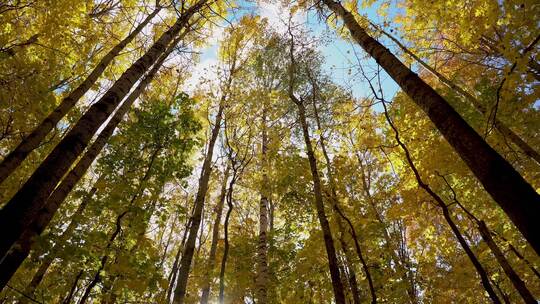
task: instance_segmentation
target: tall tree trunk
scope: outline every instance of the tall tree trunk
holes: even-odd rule
[[[203,164],[197,193],[194,204],[194,210],[192,222],[180,264],[178,276],[178,280],[174,295],[173,303],[178,304],[182,304],[183,303],[186,291],[188,278],[195,249],[195,243],[200,226],[203,208],[211,172],[211,165],[215,144],[221,127],[221,123],[224,109],[226,96],[224,94],[221,99],[216,119],[215,124],[212,130],[207,152]],[[229,86],[232,80],[230,77]]]
[[[500,248],[492,238],[492,233],[483,220],[479,219],[463,205],[457,197],[456,193],[444,176],[441,176],[453,194],[453,200],[466,214],[476,225],[481,236],[488,246],[499,264],[514,287],[518,292],[526,304],[536,304],[537,302],[532,294],[528,289],[517,273],[515,271]]]
[[[166,51],[158,60],[154,66],[128,97],[127,97],[103,130],[81,158],[77,164],[67,175],[46,201],[43,208],[39,211],[31,225],[27,227],[20,237],[16,244],[0,261],[0,290],[2,289],[28,255],[35,240],[45,229],[68,195],[82,177],[101,151],[116,128],[133,103],[146,88],[158,71],[168,55],[174,50],[176,43],[182,39],[187,32],[186,30],[170,45]]]
[[[475,97],[470,93],[453,82],[440,73],[411,51],[396,38],[394,36],[372,23],[375,28],[386,36],[395,43],[404,52],[414,59],[423,67],[436,77],[441,82],[461,95],[471,103],[477,112],[485,116],[489,114],[485,106]],[[528,156],[539,164],[540,164],[540,153],[533,148],[518,135],[496,117],[494,123],[497,130],[504,136],[508,138]]]
[[[535,275],[539,280],[540,278],[540,273],[528,259],[524,257],[522,253],[521,253],[505,238],[500,235],[496,235],[500,238],[508,245],[510,251],[512,251],[515,256],[520,260],[524,262]]]
[[[481,279],[481,283],[488,294],[493,303],[498,304],[502,304],[490,283],[488,274],[481,264],[480,262],[471,249],[457,226],[451,217],[449,208],[439,195],[434,192],[428,184],[424,183],[411,157],[408,149],[404,143],[401,140],[397,129],[389,116],[386,106],[385,101],[382,102],[385,117],[394,132],[396,141],[404,152],[408,165],[413,172],[419,187],[428,193],[442,210],[443,216],[463,249],[472,263]]]
[[[317,164],[310,138],[309,131],[305,114],[305,107],[302,101],[298,100],[292,93],[290,97],[297,106],[299,111],[299,118],[305,143],[313,181],[314,185],[315,205],[317,211],[317,215],[323,234],[324,242],[328,259],[332,283],[335,299],[337,304],[345,304],[345,298],[339,270],[335,248],[330,227],[324,207],[320,178],[318,173]]]
[[[63,176],[83,151],[94,134],[107,119],[135,83],[156,61],[166,50],[166,48],[186,25],[193,14],[205,4],[207,0],[200,0],[195,4],[187,9],[174,25],[165,32],[161,36],[147,52],[141,57],[126,71],[122,75],[97,103],[92,105],[88,110],[35,171],[30,178],[15,195],[0,211],[0,230],[5,232],[0,238],[0,257],[4,257],[10,247],[14,244],[24,231],[35,219],[40,210],[44,206],[46,199]]]
[[[226,265],[230,246],[229,239],[229,224],[230,216],[232,212],[234,207],[232,197],[233,197],[234,185],[236,178],[236,171],[235,171],[231,180],[229,183],[229,185],[226,198],[228,207],[224,223],[224,249],[220,267],[219,280],[219,287],[218,304],[224,304],[224,300],[225,278]],[[232,169],[235,170],[235,168]]]
[[[208,259],[208,265],[205,269],[206,280],[203,287],[202,292],[200,303],[203,304],[207,304],[210,292],[211,284],[213,280],[214,275],[212,273],[214,269],[215,265],[216,255],[217,249],[217,245],[219,238],[219,230],[222,217],[223,210],[225,199],[227,186],[227,182],[229,174],[230,167],[227,166],[223,175],[223,179],[218,202],[215,209],[215,218],[214,223],[212,229],[212,235],[211,246]]]
[[[180,260],[181,255],[184,249],[187,236],[192,220],[192,216],[190,216],[186,223],[182,239],[177,252],[168,279],[168,286],[166,294],[165,303],[170,303],[172,293],[175,285],[178,272],[178,268]]]
[[[505,304],[511,304],[511,303],[507,294],[503,291],[498,283],[493,280],[491,280],[492,283],[495,287],[501,296]]]
[[[331,191],[331,199],[333,208],[339,216],[338,221],[338,226],[343,232],[342,221],[344,221],[348,224],[349,230],[354,242],[356,252],[360,260],[370,288],[370,294],[372,299],[371,304],[377,304],[377,299],[376,292],[370,271],[361,249],[355,227],[348,217],[343,213],[339,205],[337,190],[332,170],[332,163],[328,154],[324,137],[318,109],[316,103],[316,98],[318,90],[314,79],[311,79],[313,87],[313,97],[312,102],[317,128],[320,134],[320,140],[319,140],[324,157],[327,164],[327,173]]]
[[[232,85],[234,76],[236,72],[236,58],[233,58],[230,68],[229,73],[225,87],[221,96],[215,122],[211,134],[206,155],[203,164],[197,192],[194,203],[194,208],[192,224],[190,228],[188,237],[180,265],[178,276],[178,280],[174,295],[173,304],[183,304],[192,261],[195,248],[195,243],[200,226],[203,209],[209,181],[212,169],[211,165],[214,151],[214,147],[220,131],[226,101]]]
[[[269,188],[267,151],[268,147],[267,121],[267,105],[265,101],[263,101],[262,128],[262,140],[261,155],[262,173],[261,196],[259,204],[259,236],[257,246],[257,267],[256,280],[256,294],[257,304],[267,304],[268,267],[267,256],[268,239],[267,241],[268,223],[268,195],[269,197],[268,189]]]
[[[169,247],[171,243],[174,230],[177,221],[179,216],[178,213],[174,215],[173,223],[172,221],[171,229],[168,235],[164,250],[159,264],[159,268],[162,269],[169,250]],[[161,247],[162,243],[160,239],[158,248]],[[165,233],[166,227],[165,226],[161,239]]]
[[[491,233],[489,229],[486,225],[484,221],[478,221],[477,223],[479,231],[483,239],[486,243],[507,276],[526,304],[537,304],[537,302],[532,294],[528,289],[524,283],[508,261],[499,247],[495,242],[492,237]]]
[[[25,290],[25,294],[32,296],[44,277],[48,269],[56,258],[66,242],[72,234],[79,222],[81,216],[97,190],[97,186],[93,186],[83,199],[77,209],[71,217],[71,221],[68,226],[59,237],[55,240],[55,244],[41,262],[31,281]],[[21,299],[21,303],[27,303],[26,299]],[[100,177],[96,183],[96,184],[100,182]]]
[[[402,63],[386,48],[373,38],[359,25],[354,16],[339,3],[332,0],[322,0],[334,12],[342,18],[354,39],[368,54],[372,56],[426,114],[483,185],[486,190],[501,207],[529,242],[537,253],[540,254],[540,226],[537,219],[537,214],[540,214],[540,196],[507,161],[488,145],[482,137],[464,121],[462,117],[434,90]]]
[[[161,6],[157,6],[152,13],[145,18],[132,32],[115,46],[105,55],[82,83],[65,97],[52,113],[47,116],[12,152],[6,156],[0,165],[0,185],[17,168],[34,149],[36,149],[47,135],[57,124],[73,107],[78,101],[93,85],[112,61],[142,30],[158,13],[161,9]]]
[[[339,239],[342,249],[346,264],[349,271],[348,279],[354,304],[361,304],[360,292],[358,286],[356,279],[356,272],[354,268],[354,265],[351,260],[348,245],[345,240],[343,228],[340,222],[338,222],[338,226],[340,230],[340,235]]]
[[[306,117],[304,101],[297,98],[294,93],[296,67],[295,54],[295,38],[289,25],[288,31],[291,38],[289,49],[289,54],[290,64],[288,68],[288,76],[289,80],[288,89],[288,94],[291,101],[297,106],[299,114],[299,121],[301,126],[312,177],[314,185],[315,206],[320,226],[323,234],[323,238],[327,255],[334,296],[336,304],[345,304],[346,302],[341,279],[333,237],[326,214],[323,200],[321,183],[316,160],[309,133],[308,123]]]
[[[119,277],[118,273],[111,278],[110,279],[103,282],[101,290],[101,300],[100,304],[112,304],[116,302],[116,295],[114,292],[114,286]]]
[[[135,254],[141,250],[141,245],[145,237],[147,231],[150,224],[150,221],[156,209],[159,194],[154,194],[150,204],[146,209],[142,217],[138,218],[137,220],[142,222],[143,224],[138,233],[136,239],[136,241],[133,247],[129,249],[129,257]],[[111,304],[116,302],[116,297],[117,295],[114,290],[115,284],[122,276],[122,272],[113,274],[113,276],[107,280],[103,281],[101,291],[101,304]],[[113,265],[118,263],[118,259],[116,256]],[[147,297],[152,295],[150,292]],[[145,190],[141,189],[140,193]]]

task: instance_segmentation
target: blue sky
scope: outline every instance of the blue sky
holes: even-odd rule
[[[360,47],[344,40],[337,36],[334,30],[329,28],[312,12],[298,16],[298,22],[302,22],[317,36],[326,35],[328,42],[324,44],[319,48],[325,59],[324,69],[330,75],[334,82],[351,91],[355,97],[359,98],[370,95],[371,91],[367,83],[359,72],[358,67],[358,60],[354,52],[362,58],[361,63],[367,73],[375,70],[377,66],[374,60],[365,58],[365,53],[361,51]],[[237,14],[236,18],[248,12],[255,10],[260,15],[269,19],[270,23],[279,26],[278,23],[283,23],[280,19],[284,12],[279,12],[279,5],[272,3],[262,3],[258,5],[240,0],[239,6],[242,8]],[[217,38],[214,42],[210,43],[205,49],[201,50],[201,60],[199,68],[203,69],[208,67],[217,61]],[[383,91],[386,99],[390,99],[399,89],[396,83],[383,71],[381,77]],[[373,6],[365,9],[362,13],[366,14],[370,19],[376,23],[382,23],[382,19],[377,15],[377,3]],[[219,37],[221,31],[217,30],[214,36]],[[229,16],[229,19],[235,19],[235,16]],[[393,14],[396,12],[391,10],[389,13]]]

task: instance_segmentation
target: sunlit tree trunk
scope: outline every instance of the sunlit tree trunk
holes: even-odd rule
[[[148,51],[141,57],[126,71],[122,75],[105,94],[102,98],[91,106],[88,110],[35,171],[30,178],[15,195],[0,211],[0,230],[4,232],[0,238],[0,256],[3,257],[24,231],[34,220],[57,184],[84,150],[90,140],[100,126],[104,123],[121,101],[128,93],[133,85],[156,61],[166,51],[167,47],[186,25],[191,17],[195,13],[205,4],[207,0],[200,0],[188,9],[184,13],[171,28],[164,32]]]
[[[214,277],[212,273],[214,269],[216,257],[217,245],[219,238],[219,230],[222,217],[223,210],[225,199],[227,186],[227,182],[229,174],[230,167],[227,166],[223,175],[223,179],[218,202],[215,209],[215,218],[214,223],[212,229],[212,238],[210,250],[208,260],[208,265],[205,270],[206,281],[204,286],[202,292],[200,303],[203,304],[207,304],[210,292],[211,284]]]
[[[540,196],[507,161],[488,145],[482,137],[464,121],[462,117],[434,90],[406,66],[384,46],[374,39],[359,25],[354,16],[339,3],[333,0],[322,0],[334,13],[342,18],[352,37],[368,54],[374,58],[411,98],[426,114],[483,185],[486,190],[506,213],[539,255],[540,253],[540,226],[536,216],[540,213]]]
[[[47,135],[57,124],[73,107],[84,94],[94,85],[97,80],[112,61],[142,30],[158,13],[162,8],[159,6],[149,15],[126,37],[115,46],[105,55],[82,83],[65,97],[53,112],[48,115],[32,132],[9,154],[4,159],[0,165],[0,184],[15,170],[34,149],[36,149]]]

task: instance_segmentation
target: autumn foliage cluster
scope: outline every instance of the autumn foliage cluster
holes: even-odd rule
[[[0,0],[0,303],[339,303],[533,303],[540,299],[540,8],[535,0],[434,0],[301,0],[297,1],[213,0]],[[346,67],[335,66],[338,59],[346,61]]]

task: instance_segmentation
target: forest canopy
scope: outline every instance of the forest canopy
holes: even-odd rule
[[[540,291],[540,4],[531,0],[295,0],[0,0],[0,271],[0,303],[198,303],[202,304],[225,303],[372,303],[539,303]]]

